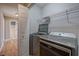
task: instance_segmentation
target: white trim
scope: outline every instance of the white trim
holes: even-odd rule
[[[4,41],[5,43],[4,39],[3,42],[0,48],[0,52],[1,52],[3,47],[4,47]]]
[[[0,52],[1,52],[4,45],[4,43],[5,37],[4,39],[5,36],[4,32],[5,34],[4,30],[5,32],[5,24],[4,19],[4,15],[2,13],[3,19],[2,23],[3,22],[2,24],[3,32],[2,31],[3,35],[2,36],[3,40],[1,41],[2,43],[0,48]]]

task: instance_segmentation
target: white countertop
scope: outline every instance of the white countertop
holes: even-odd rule
[[[45,40],[47,40],[53,42],[58,43],[62,45],[67,46],[73,48],[75,48],[76,42],[76,38],[71,38],[67,37],[57,36],[45,35],[38,35],[39,37]]]

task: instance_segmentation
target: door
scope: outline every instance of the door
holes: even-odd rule
[[[19,51],[18,52],[20,56],[24,55],[23,56],[29,55],[29,33],[28,29],[29,31],[28,24],[28,17],[27,19],[28,15],[28,8],[24,6],[19,4],[18,7],[18,15],[19,13],[18,20],[18,42],[19,46],[18,44],[19,48],[18,46],[19,50],[18,48]]]
[[[17,20],[10,20],[10,26],[9,24],[10,28],[10,39],[17,39],[17,28],[18,24],[17,26]]]

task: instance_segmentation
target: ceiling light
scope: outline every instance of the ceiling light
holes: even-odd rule
[[[18,15],[19,14],[14,15],[17,17]]]

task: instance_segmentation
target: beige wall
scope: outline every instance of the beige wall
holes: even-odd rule
[[[10,38],[10,34],[9,23],[10,20],[5,18],[5,39],[9,39]]]
[[[19,18],[18,21],[18,37],[19,43],[18,41],[19,45],[19,55],[24,56],[30,55],[29,54],[29,27],[28,14],[28,8],[23,6],[19,4],[18,7]]]

